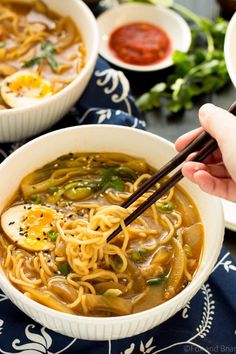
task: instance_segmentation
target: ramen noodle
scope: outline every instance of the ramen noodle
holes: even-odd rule
[[[0,109],[16,108],[31,105],[62,90],[78,76],[85,65],[86,55],[85,47],[79,31],[74,22],[70,17],[61,16],[50,9],[41,1],[29,0],[0,0],[0,7]]]
[[[31,299],[56,310],[73,314],[91,316],[109,316],[126,315],[144,310],[159,305],[176,295],[190,283],[199,264],[203,245],[203,227],[197,210],[191,198],[178,186],[173,188],[132,223],[126,227],[123,220],[161,185],[157,184],[126,209],[120,205],[155,172],[145,161],[117,153],[76,153],[63,156],[26,176],[22,181],[10,204],[6,207],[1,217],[0,258],[2,268],[6,276],[13,285]],[[106,241],[108,237],[120,224],[123,230],[110,244]]]

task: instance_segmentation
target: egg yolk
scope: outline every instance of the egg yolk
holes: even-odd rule
[[[47,209],[31,209],[24,218],[23,222],[24,222],[23,232],[26,232],[28,237],[31,239],[42,240],[47,237],[47,233],[55,228],[55,223],[58,219],[58,215],[53,210]]]
[[[45,80],[40,77],[40,76],[35,74],[29,75],[24,74],[26,75],[21,75],[17,76],[10,82],[8,86],[10,90],[14,93],[17,93],[18,96],[36,98],[42,98],[52,93],[52,88],[50,84]]]

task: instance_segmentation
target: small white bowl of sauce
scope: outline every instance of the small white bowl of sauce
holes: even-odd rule
[[[181,16],[171,9],[145,4],[136,4],[126,3],[110,9],[105,12],[98,17],[97,21],[99,29],[99,49],[100,55],[113,64],[122,68],[135,71],[154,71],[166,68],[172,65],[172,55],[175,50],[179,50],[183,52],[187,52],[191,43],[191,32],[189,26]]]

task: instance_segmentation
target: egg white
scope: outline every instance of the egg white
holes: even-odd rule
[[[41,251],[52,250],[55,246],[55,239],[53,242],[47,235],[48,230],[55,230],[56,228],[55,223],[61,218],[61,214],[50,208],[40,205],[22,204],[24,205],[17,205],[8,209],[2,214],[1,219],[1,225],[4,232],[11,240],[19,246],[29,251]],[[28,223],[30,219],[31,223]]]

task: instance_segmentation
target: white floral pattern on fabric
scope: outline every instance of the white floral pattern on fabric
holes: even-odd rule
[[[4,322],[1,318],[0,321],[0,336],[2,333]]]
[[[104,87],[104,93],[108,95],[111,95],[111,99],[113,103],[119,103],[123,101],[125,102],[127,109],[127,113],[131,115],[132,113],[130,104],[128,98],[130,87],[129,83],[123,72],[112,69],[105,69],[107,70],[99,71],[100,70],[95,71],[95,77],[99,78],[96,82],[97,86]],[[121,88],[121,93],[117,93],[117,89],[120,84]]]

